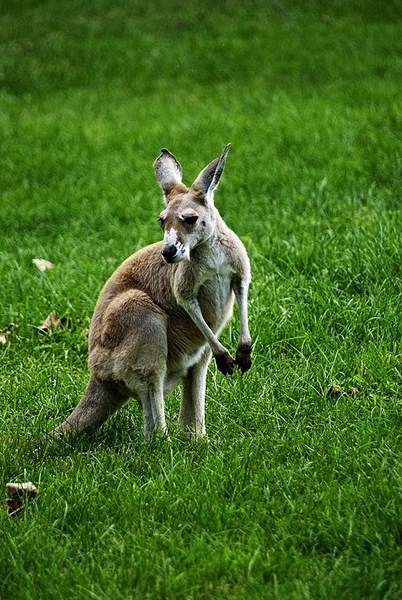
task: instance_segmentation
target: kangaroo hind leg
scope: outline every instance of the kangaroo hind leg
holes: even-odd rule
[[[92,344],[89,360],[91,375],[85,394],[68,418],[51,433],[51,439],[73,430],[79,432],[89,428],[98,427],[123,404],[131,397],[137,398],[144,408],[144,429],[147,436],[155,429],[166,430],[164,417],[163,402],[163,383],[166,371],[167,357],[167,336],[166,315],[152,301],[147,295],[136,290],[131,290],[113,300],[107,307],[101,318],[94,318],[95,328],[92,332]]]
[[[126,297],[124,318],[126,335],[124,340],[116,350],[113,371],[114,377],[124,385],[133,397],[137,398],[143,409],[145,438],[150,438],[154,431],[166,432],[166,426],[164,410],[164,384],[167,368],[168,349],[167,334],[167,318],[165,314],[147,295],[137,291],[133,291],[129,303]]]
[[[179,426],[189,433],[191,439],[196,440],[206,436],[205,413],[205,402],[206,378],[208,366],[211,356],[210,347],[206,347],[197,364],[190,368],[183,380],[182,400],[179,417]]]

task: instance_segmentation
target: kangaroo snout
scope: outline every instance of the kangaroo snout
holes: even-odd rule
[[[188,246],[179,239],[178,232],[173,228],[168,231],[164,234],[164,239],[161,250],[161,254],[166,263],[170,264],[179,262],[185,259],[189,259],[189,250]]]
[[[177,263],[185,259],[189,260],[190,256],[188,247],[181,243],[175,244],[164,244],[161,250],[161,254],[165,262],[169,264]]]
[[[180,254],[176,245],[171,244],[162,248],[161,253],[164,260],[168,263],[172,263],[177,262],[183,258],[183,255],[180,256]]]

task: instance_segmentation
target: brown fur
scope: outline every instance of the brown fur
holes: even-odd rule
[[[175,198],[178,195],[188,192],[188,188],[183,184],[179,183],[171,182],[167,184],[166,184],[164,188],[166,198],[168,202]]]

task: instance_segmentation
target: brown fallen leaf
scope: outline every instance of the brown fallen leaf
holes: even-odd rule
[[[25,482],[21,483],[6,483],[7,498],[8,512],[10,516],[14,516],[19,513],[24,509],[24,499],[32,498],[36,497],[38,493],[38,489],[30,482]]]
[[[50,335],[54,332],[53,331],[60,327],[61,321],[60,317],[57,316],[52,313],[50,313],[40,327],[38,328],[40,333],[45,333]]]
[[[50,313],[43,323],[37,328],[39,332],[43,334],[52,335],[55,331],[65,327],[71,332],[72,328],[71,321],[68,317],[60,317],[54,314],[55,313]]]
[[[360,393],[360,388],[356,387],[350,391],[350,395],[354,398],[356,398]]]
[[[54,269],[55,265],[49,261],[44,259],[32,259],[32,262],[41,272],[45,272],[47,270]]]
[[[7,343],[9,336],[13,335],[18,326],[14,323],[10,323],[7,327],[6,330],[0,330],[0,344],[6,345],[5,344]]]
[[[334,384],[329,387],[326,393],[327,397],[334,398],[338,397],[342,393],[342,389],[340,385]]]

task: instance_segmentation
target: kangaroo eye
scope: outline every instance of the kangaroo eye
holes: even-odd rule
[[[158,222],[161,228],[163,229],[164,227],[164,217],[163,219],[160,215],[158,218]]]
[[[198,219],[198,215],[184,215],[183,218],[184,223],[189,224],[194,224]]]

